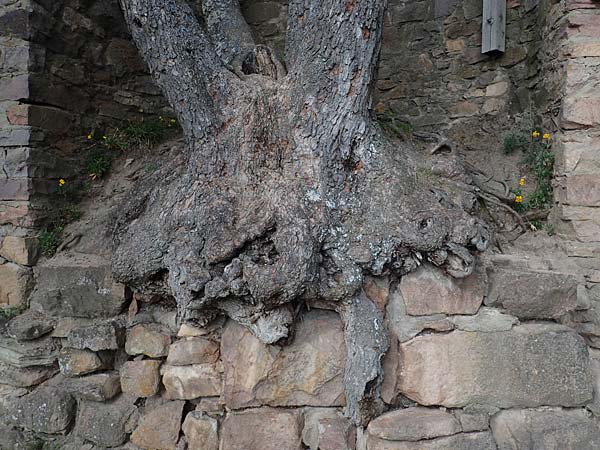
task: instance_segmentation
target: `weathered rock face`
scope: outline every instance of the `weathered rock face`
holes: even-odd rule
[[[196,364],[187,366],[175,366],[165,365],[162,369],[163,376],[162,380],[166,390],[166,397],[170,399],[193,399],[201,397],[220,396],[223,389],[223,379],[222,370],[219,364]]]
[[[181,425],[181,421],[184,402],[180,401],[170,401],[155,408],[143,415],[139,424],[131,436],[131,441],[140,448],[151,450],[170,450],[174,449],[178,441]]]
[[[221,433],[221,448],[231,450],[302,450],[301,434],[302,430],[302,416],[299,410],[292,410],[268,408],[259,408],[257,409],[250,409],[240,412],[230,412],[224,420]]]
[[[28,311],[10,320],[7,326],[7,331],[8,335],[18,340],[34,340],[50,332],[54,329],[54,320],[44,315],[34,311],[28,310]]]
[[[592,395],[591,377],[587,349],[582,339],[570,329],[559,325],[546,325],[529,324],[514,327],[512,331],[489,333],[455,331],[448,334],[421,336],[399,346],[401,372],[398,379],[398,388],[400,392],[423,405],[441,405],[449,407],[461,407],[473,404],[484,404],[503,408],[516,407],[533,407],[545,405],[578,406],[590,400]]]
[[[298,325],[293,343],[282,348],[263,344],[246,329],[232,322],[228,323],[223,333],[221,350],[225,373],[225,399],[228,406],[233,409],[259,405],[282,406],[340,406],[344,405],[343,376],[346,353],[342,325],[338,315],[330,311],[314,310],[305,315]]]
[[[415,271],[403,276],[400,283],[400,291],[404,300],[407,314],[415,316],[423,316],[443,313],[450,314],[474,314],[482,303],[486,290],[486,276],[481,268],[467,278],[459,279],[454,278],[438,268],[424,264]]]
[[[195,411],[187,414],[183,424],[182,429],[187,441],[189,450],[218,450],[219,446],[218,429],[218,422],[214,419]]]
[[[32,286],[32,276],[31,269],[25,268],[13,263],[0,264],[0,279],[2,282],[0,285],[0,305],[17,306],[25,305],[28,294]]]
[[[78,376],[88,374],[106,367],[100,356],[93,352],[88,350],[83,350],[71,348],[62,348],[59,354],[58,362],[62,374],[66,376]]]
[[[66,432],[74,419],[76,407],[76,403],[72,396],[60,389],[51,387],[40,387],[31,393],[15,400],[11,407],[7,408],[9,412],[7,419],[10,423],[24,429],[40,433],[55,434]]]
[[[134,404],[134,398],[126,396],[121,396],[115,400],[107,403],[100,403],[93,401],[80,401],[79,403],[75,433],[82,438],[90,441],[101,447],[115,447],[124,443],[134,424],[136,408]]]
[[[125,287],[113,281],[109,262],[97,256],[80,254],[68,256],[60,254],[55,257],[36,266],[35,270],[36,288],[32,294],[30,301],[31,308],[52,315],[95,318],[115,316],[120,312],[126,299]]]
[[[95,402],[103,402],[111,399],[121,392],[121,387],[118,372],[112,371],[105,373],[101,373],[75,378],[68,378],[59,383],[60,387],[78,399],[85,400],[89,400]]]
[[[419,407],[414,407],[401,410],[398,410],[387,413],[373,420],[369,425],[367,431],[370,436],[384,440],[395,441],[416,441],[453,435],[462,432],[459,422],[451,413],[442,411],[437,409],[431,409]]]
[[[0,363],[0,379],[2,383],[17,387],[29,387],[37,385],[41,383],[56,374],[59,370],[54,366],[35,366],[19,368],[4,363]]]
[[[50,337],[46,337],[33,341],[26,341],[20,342],[6,336],[0,335],[0,363],[4,363],[19,368],[35,366],[51,366],[57,360],[59,346],[58,341]]]
[[[219,357],[219,345],[212,340],[200,337],[190,337],[192,338],[183,339],[171,344],[168,350],[167,364],[177,366],[208,363],[216,363]]]
[[[0,256],[21,265],[30,266],[35,264],[40,254],[38,241],[36,238],[28,237],[7,236],[2,240],[2,244],[0,248]]]
[[[577,305],[577,290],[578,280],[573,276],[556,272],[517,270],[495,267],[490,272],[490,289],[485,300],[486,305],[505,308],[511,314],[523,319],[556,319],[575,309]]]
[[[126,352],[130,355],[145,355],[152,358],[158,358],[167,356],[168,350],[171,340],[168,332],[157,325],[149,325],[139,324],[128,330],[125,348]]]
[[[162,361],[152,360],[144,360],[140,361],[126,361],[120,369],[121,390],[125,393],[137,397],[150,397],[154,395],[158,392],[160,384],[160,376],[159,369]]]
[[[541,409],[539,410],[510,410],[502,411],[492,418],[491,423],[494,438],[498,446],[498,450],[542,449],[547,450],[594,450],[600,448],[600,427],[597,421],[592,419],[586,411],[581,409],[570,410],[556,409]]]
[[[123,346],[125,333],[122,325],[116,321],[111,321],[103,323],[93,324],[73,329],[68,335],[67,340],[68,345],[76,349],[88,349],[93,351],[110,350],[116,350]]]

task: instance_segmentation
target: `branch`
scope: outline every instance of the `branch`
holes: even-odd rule
[[[187,137],[191,139],[200,139],[206,136],[208,129],[219,125],[219,109],[222,99],[227,98],[227,93],[231,86],[232,74],[225,69],[212,44],[198,22],[190,6],[184,0],[120,0],[126,21],[138,49],[148,65],[159,86],[178,115]]]

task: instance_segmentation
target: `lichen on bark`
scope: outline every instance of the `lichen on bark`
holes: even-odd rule
[[[139,184],[115,225],[113,270],[118,280],[141,292],[171,296],[177,301],[179,321],[204,321],[223,313],[249,328],[259,339],[271,344],[286,336],[302,303],[316,299],[332,304],[345,321],[349,360],[347,378],[348,413],[358,424],[365,421],[376,395],[381,359],[387,349],[387,341],[378,330],[382,324],[381,314],[360,291],[364,274],[407,273],[426,259],[457,277],[470,274],[474,263],[472,251],[485,249],[488,238],[486,226],[445,196],[443,200],[417,173],[424,157],[407,143],[395,140],[381,131],[369,110],[381,36],[386,0],[290,0],[285,60],[280,63],[271,49],[254,43],[235,0],[219,2],[204,0],[197,12],[185,0],[120,0],[135,43],[182,125],[187,145],[180,157],[167,163],[154,176]]]

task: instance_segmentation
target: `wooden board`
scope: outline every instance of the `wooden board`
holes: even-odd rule
[[[483,0],[482,41],[482,53],[486,54],[491,53],[505,52],[506,28],[506,0]]]

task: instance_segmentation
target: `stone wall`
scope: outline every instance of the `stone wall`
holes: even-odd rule
[[[8,282],[0,284],[0,304],[18,306],[26,303],[26,295],[30,290],[30,271],[27,267],[35,264],[40,251],[35,237],[49,212],[56,208],[61,199],[58,193],[58,179],[78,176],[88,146],[85,138],[89,133],[101,135],[106,126],[125,120],[134,120],[147,114],[160,114],[165,102],[152,81],[128,36],[117,1],[49,1],[15,0],[0,3],[0,161],[3,169],[0,173],[0,255],[6,263],[0,265],[0,278]]]

